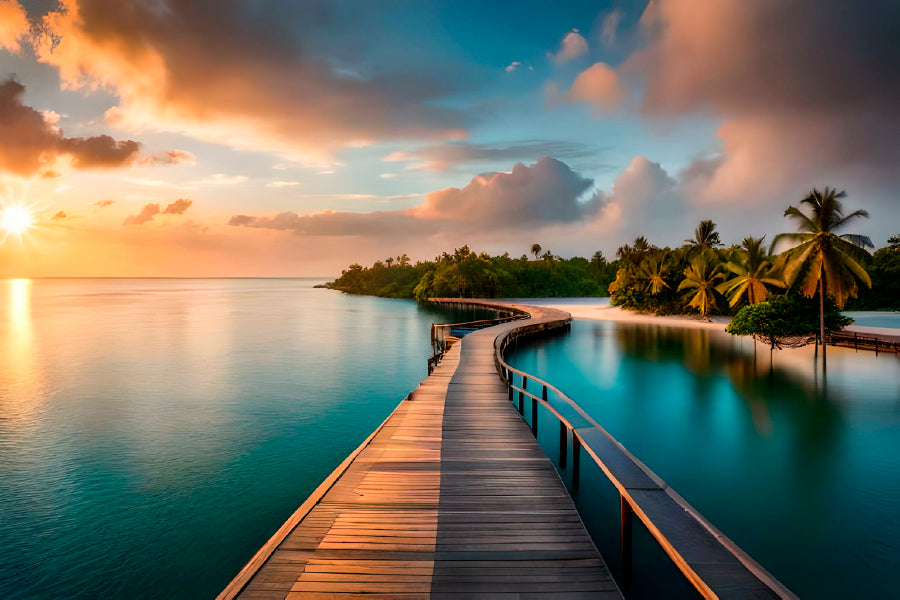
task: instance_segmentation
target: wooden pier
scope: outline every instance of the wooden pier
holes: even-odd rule
[[[868,350],[873,351],[877,354],[881,352],[900,353],[900,335],[896,335],[885,332],[884,328],[859,327],[848,327],[844,330],[831,332],[826,335],[826,339],[829,345],[853,348],[857,350]]]
[[[561,311],[534,308],[530,318],[471,333],[450,348],[433,372],[360,447],[343,462],[239,573],[217,599],[384,598],[618,598],[622,597],[584,526],[567,491],[527,425],[508,401],[508,388],[497,373],[495,341],[498,335],[523,325],[552,327],[567,323],[572,317]]]

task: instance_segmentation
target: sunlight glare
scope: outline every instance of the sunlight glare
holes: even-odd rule
[[[35,223],[32,215],[26,208],[19,206],[11,206],[4,209],[0,215],[0,227],[8,234],[13,234],[20,235],[26,232]]]

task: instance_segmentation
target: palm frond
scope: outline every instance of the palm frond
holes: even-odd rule
[[[864,248],[868,247],[874,249],[874,244],[868,236],[857,234],[843,234],[838,237],[846,240],[859,247]]]

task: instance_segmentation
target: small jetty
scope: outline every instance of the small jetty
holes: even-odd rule
[[[216,600],[258,600],[322,598],[491,598],[618,599],[624,597],[588,532],[554,464],[537,443],[538,417],[551,414],[560,436],[558,465],[565,469],[567,456],[577,492],[581,461],[600,468],[621,493],[621,546],[626,583],[630,577],[632,517],[640,519],[694,588],[705,598],[792,598],[796,597],[709,523],[585,414],[569,415],[548,401],[548,393],[571,403],[555,386],[510,367],[502,357],[506,347],[523,337],[545,334],[569,326],[571,315],[556,309],[468,300],[435,299],[439,302],[474,305],[515,312],[459,338],[451,325],[431,332],[440,347],[441,360],[429,361],[430,375],[395,410],[307,499],[225,588]]]
[[[827,334],[826,339],[829,345],[853,348],[857,350],[868,350],[873,351],[877,354],[881,352],[900,353],[900,335],[896,334],[897,330],[873,327],[852,326],[840,331],[834,331]]]

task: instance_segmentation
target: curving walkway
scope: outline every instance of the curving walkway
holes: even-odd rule
[[[569,314],[557,310],[528,307],[532,318],[472,332],[450,349],[436,369],[352,455],[323,483],[235,578],[218,599],[383,598],[622,598],[553,467],[512,405],[495,366],[494,340],[501,333],[527,324],[556,324],[570,320]]]

